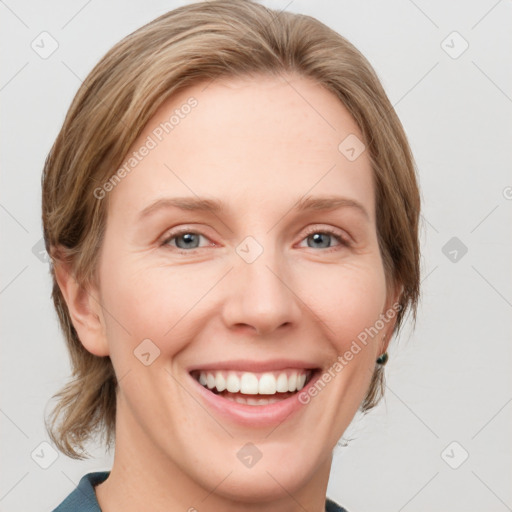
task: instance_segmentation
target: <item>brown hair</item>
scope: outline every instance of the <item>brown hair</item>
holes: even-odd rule
[[[372,67],[360,52],[340,35],[312,17],[273,10],[248,0],[216,0],[183,6],[163,15],[132,33],[117,44],[101,59],[81,85],[70,107],[61,130],[46,160],[42,178],[42,212],[46,249],[54,261],[62,260],[68,263],[77,282],[82,286],[94,281],[96,265],[102,242],[109,197],[98,201],[93,191],[106,182],[122,162],[128,150],[161,104],[176,92],[198,82],[222,77],[293,72],[316,81],[337,96],[350,112],[360,128],[373,168],[376,194],[377,232],[388,284],[403,286],[395,331],[399,328],[408,308],[415,317],[419,291],[419,265],[418,222],[420,201],[412,155],[401,124]],[[72,379],[55,397],[59,399],[46,425],[49,435],[58,448],[69,457],[84,459],[84,443],[97,432],[103,434],[110,449],[115,433],[117,381],[110,358],[93,355],[84,348],[75,331],[52,264],[53,300],[69,349],[72,367]],[[361,410],[366,411],[378,403],[383,391],[383,366],[377,365]]]

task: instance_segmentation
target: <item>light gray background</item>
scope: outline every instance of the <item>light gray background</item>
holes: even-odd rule
[[[512,214],[511,136],[512,132],[511,1],[338,1],[274,0],[265,5],[314,15],[352,41],[373,64],[406,129],[418,166],[423,199],[422,247],[423,297],[415,332],[408,330],[390,347],[385,400],[366,417],[357,417],[347,432],[352,441],[337,449],[327,494],[353,512],[472,511],[512,511],[511,468],[512,450],[511,321],[512,294],[510,221]],[[51,510],[72,490],[85,472],[111,468],[111,461],[98,446],[93,452],[98,458],[80,463],[61,455],[45,470],[36,463],[51,463],[51,449],[38,447],[47,438],[42,419],[50,398],[65,382],[71,370],[51,302],[48,268],[32,251],[42,236],[40,217],[40,177],[43,163],[78,86],[101,56],[118,40],[151,19],[185,2],[72,0],[44,2],[0,1],[2,58],[0,83],[1,115],[1,150],[0,218],[2,237],[0,289],[2,308],[0,511]],[[49,32],[60,46],[47,60],[40,57],[30,46],[43,30]],[[468,248],[465,255],[458,249],[456,262],[452,246],[442,249],[455,236]],[[455,59],[465,42],[451,32],[457,31],[470,47]],[[449,467],[459,465],[466,451],[470,457],[456,469]]]

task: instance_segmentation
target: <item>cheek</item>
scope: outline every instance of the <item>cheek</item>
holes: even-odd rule
[[[146,267],[134,261],[126,260],[116,265],[105,263],[104,268],[112,270],[104,272],[102,276],[102,298],[108,312],[106,316],[107,336],[112,351],[125,350],[128,344],[134,350],[144,339],[151,339],[156,343],[160,350],[168,355],[178,352],[187,342],[187,338],[193,336],[192,329],[196,329],[198,324],[190,319],[197,319],[199,312],[212,308],[211,299],[207,294],[222,273],[211,269],[200,271],[195,266],[162,266]]]
[[[355,264],[346,264],[320,266],[315,273],[303,274],[297,278],[300,283],[300,297],[321,321],[319,325],[324,327],[325,334],[332,342],[340,353],[354,339],[367,328],[375,324],[386,303],[386,285],[384,273],[380,259],[376,258],[369,258],[365,261],[361,260]]]

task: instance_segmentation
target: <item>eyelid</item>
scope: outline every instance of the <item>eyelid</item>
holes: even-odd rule
[[[305,232],[301,239],[302,242],[306,238],[312,234],[317,233],[322,233],[331,235],[339,239],[340,245],[346,246],[350,246],[352,244],[350,236],[345,232],[337,228],[332,227],[323,225],[314,225],[306,228]],[[330,249],[334,249],[334,247],[326,248],[324,252]]]
[[[169,230],[165,233],[161,242],[160,241],[160,246],[168,246],[179,252],[184,253],[191,254],[200,249],[203,249],[215,245],[213,242],[204,247],[200,247],[191,249],[181,249],[181,248],[168,245],[170,241],[184,234],[194,234],[202,237],[210,241],[209,237],[199,230],[192,228],[188,226],[184,226]]]
[[[168,246],[181,253],[194,254],[196,251],[217,245],[213,242],[204,247],[200,247],[191,249],[180,249],[180,248],[168,245],[170,241],[178,237],[183,234],[194,234],[202,237],[210,241],[209,237],[199,230],[192,228],[189,226],[183,226],[167,231],[160,244],[162,246]],[[312,234],[319,233],[327,234],[337,238],[340,246],[351,246],[351,241],[349,235],[339,229],[332,227],[327,227],[324,225],[314,225],[306,227],[299,242],[303,241]],[[329,252],[336,249],[336,246],[318,250],[321,252]]]

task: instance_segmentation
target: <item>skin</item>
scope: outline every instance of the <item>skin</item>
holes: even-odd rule
[[[102,511],[139,511],[151,504],[152,511],[187,510],[212,511],[323,511],[334,446],[350,423],[368,389],[377,357],[386,350],[394,323],[390,321],[311,402],[275,429],[237,425],[203,408],[186,370],[191,365],[229,359],[265,360],[294,357],[326,369],[349,348],[352,342],[399,298],[388,290],[377,240],[372,170],[366,151],[352,163],[338,151],[338,145],[350,133],[363,139],[353,118],[334,95],[308,79],[290,74],[283,78],[261,77],[220,79],[190,87],[166,102],[156,113],[132,148],[138,149],[155,128],[193,95],[199,104],[110,192],[106,232],[97,270],[98,284],[81,291],[65,267],[60,265],[56,273],[84,348],[99,356],[110,355],[118,379],[116,449],[110,478],[95,488]],[[195,195],[222,200],[226,210],[216,214],[167,208],[139,221],[140,212],[158,198]],[[294,212],[293,205],[304,196],[338,195],[360,203],[368,215],[348,205],[331,211]],[[142,365],[132,352],[147,337],[160,349],[160,356],[149,366]],[[249,235],[263,247],[263,253],[250,265],[234,250]],[[253,442],[264,455],[251,469],[244,466],[235,455],[246,442]],[[180,238],[165,242],[178,226],[202,235],[191,250]],[[326,234],[322,242],[314,242],[312,235],[331,228],[349,244]]]

